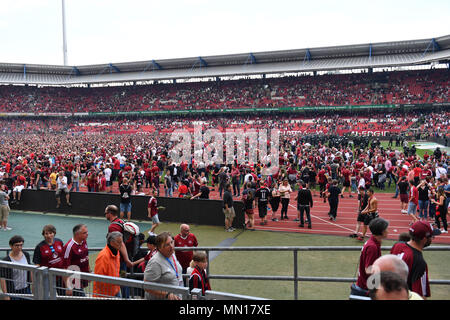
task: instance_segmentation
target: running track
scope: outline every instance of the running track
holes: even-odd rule
[[[255,229],[259,230],[289,232],[343,236],[347,237],[355,231],[356,227],[356,223],[358,203],[357,196],[349,198],[347,193],[339,201],[338,211],[336,221],[330,221],[328,216],[329,208],[328,202],[324,203],[322,198],[318,196],[313,197],[313,207],[311,211],[312,229],[308,229],[306,222],[303,228],[299,227],[299,222],[293,221],[297,216],[297,202],[294,200],[297,192],[294,192],[291,196],[288,212],[288,216],[289,220],[280,220],[281,205],[277,211],[276,216],[279,220],[275,222],[271,220],[272,215],[272,211],[269,210],[266,218],[267,225],[262,226],[256,210],[255,211]],[[375,196],[378,200],[378,208],[379,216],[389,221],[388,231],[389,231],[388,239],[397,240],[400,233],[409,231],[409,224],[412,220],[408,215],[401,213],[399,198],[393,199],[391,193],[375,193]],[[450,244],[450,234],[442,234],[434,238],[433,243],[446,244]],[[212,192],[211,198],[216,199],[220,199],[218,192]],[[361,243],[356,239],[348,238],[356,243]],[[366,236],[371,234],[369,229]]]
[[[348,198],[348,193],[345,193],[344,198],[339,199],[338,211],[336,221],[330,221],[328,216],[329,208],[328,202],[324,203],[322,198],[317,195],[313,197],[313,207],[311,211],[312,229],[308,229],[306,222],[303,228],[298,227],[299,222],[293,221],[297,216],[297,202],[294,200],[297,192],[291,194],[288,212],[288,220],[280,220],[281,205],[281,203],[276,214],[279,221],[271,221],[272,211],[268,211],[266,225],[260,225],[260,219],[255,208],[255,229],[260,230],[284,232],[293,232],[309,234],[316,234],[342,236],[347,237],[355,231],[357,214],[358,202],[356,194],[353,198]],[[407,215],[401,213],[399,198],[392,199],[393,193],[379,193],[375,189],[375,196],[378,200],[378,208],[379,216],[389,221],[388,231],[389,231],[388,239],[393,240],[397,240],[400,233],[409,231],[409,223],[413,220]],[[450,244],[450,234],[442,234],[434,238],[433,243],[446,244]],[[221,199],[216,188],[216,191],[211,191],[210,196],[211,199]],[[113,192],[119,193],[116,181],[113,188]],[[356,244],[361,242],[356,239],[348,238]],[[164,190],[162,186],[160,189],[160,195],[164,195]],[[178,196],[178,192],[174,191],[173,196]],[[150,189],[144,189],[144,193],[148,193]],[[366,236],[370,236],[370,230],[368,230]],[[85,188],[80,188],[80,191],[86,191]],[[240,197],[234,197],[235,200],[240,200]]]

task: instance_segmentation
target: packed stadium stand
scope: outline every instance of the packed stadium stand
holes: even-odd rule
[[[170,84],[161,84],[134,86],[81,88],[14,86],[0,86],[0,112],[24,112],[37,113],[54,112],[59,113],[144,111],[167,110],[194,110],[282,107],[306,107],[359,105],[447,103],[450,92],[448,69],[437,69],[366,74],[362,73],[353,74],[290,77],[263,79],[236,80]]]

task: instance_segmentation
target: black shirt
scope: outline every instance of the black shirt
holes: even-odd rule
[[[229,209],[230,208],[233,207],[233,200],[232,195],[230,191],[226,190],[224,193],[223,200],[223,208],[225,208],[225,204],[227,204]]]
[[[399,193],[402,194],[406,194],[408,193],[408,189],[409,185],[406,181],[403,181],[398,183]]]
[[[341,189],[338,187],[333,185],[328,188],[329,195],[329,199],[333,200],[338,201],[340,193],[341,193]]]
[[[201,194],[200,194],[199,198],[204,199],[209,199],[209,195],[210,191],[208,187],[204,185],[202,186],[201,186],[199,191],[200,191]]]
[[[418,187],[419,199],[421,201],[428,201],[429,199],[429,194],[428,196],[429,188],[428,186],[423,187],[425,188],[420,187],[419,189]]]
[[[312,192],[308,189],[299,189],[298,194],[298,205],[302,205],[304,206],[309,205],[312,209],[313,205],[313,201],[311,193]]]
[[[121,184],[119,190],[120,190],[121,198],[121,203],[129,203],[131,202],[131,198],[130,198],[132,190],[132,189],[131,185],[125,185]]]
[[[256,191],[255,196],[258,200],[258,206],[262,206],[267,205],[269,196],[270,194],[270,190],[266,187],[261,187]]]

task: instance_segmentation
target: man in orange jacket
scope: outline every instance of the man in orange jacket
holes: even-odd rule
[[[115,231],[107,234],[107,244],[103,250],[99,253],[95,262],[94,273],[107,276],[120,277],[120,252],[119,250],[122,245],[123,241],[122,233]],[[120,286],[97,281],[94,282],[93,291],[94,297],[120,297]]]

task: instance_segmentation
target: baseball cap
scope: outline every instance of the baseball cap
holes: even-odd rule
[[[421,221],[417,221],[411,226],[409,230],[415,236],[422,239],[425,237],[436,236],[442,233],[441,232],[438,228],[433,228],[431,224],[426,222]]]

